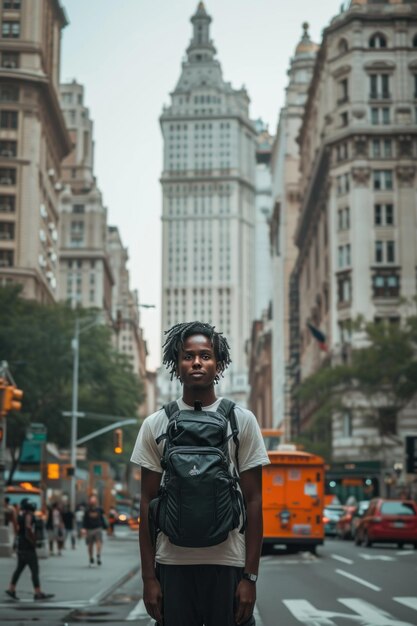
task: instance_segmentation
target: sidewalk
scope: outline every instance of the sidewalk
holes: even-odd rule
[[[48,606],[59,606],[72,608],[100,603],[120,585],[137,571],[139,567],[139,552],[136,532],[132,536],[109,538],[105,538],[102,554],[102,566],[88,567],[87,549],[84,540],[78,541],[75,551],[69,546],[63,552],[62,556],[55,556],[39,560],[41,586],[43,591],[56,594],[54,598],[48,602]],[[8,598],[3,591],[8,587],[9,581],[17,563],[15,556],[10,558],[0,558],[0,603],[8,602]],[[33,589],[29,570],[27,567],[18,582],[17,593],[21,603],[12,602],[16,606],[23,603],[33,602]]]

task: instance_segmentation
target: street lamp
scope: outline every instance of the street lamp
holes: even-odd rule
[[[93,320],[80,327],[80,321],[77,316],[75,323],[74,335],[71,344],[73,352],[73,370],[72,393],[71,426],[70,457],[71,472],[70,481],[70,508],[74,512],[76,504],[76,466],[77,458],[76,454],[78,423],[78,399],[79,377],[79,335],[98,323],[99,320],[98,316]]]

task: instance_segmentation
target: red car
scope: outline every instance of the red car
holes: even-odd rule
[[[351,528],[352,518],[357,509],[357,505],[345,505],[343,514],[336,523],[336,534],[339,538],[344,539],[351,539]]]
[[[355,541],[356,545],[364,544],[365,546],[369,547],[374,543],[384,542],[389,543],[397,543],[400,548],[406,543],[412,543],[417,550],[417,506],[415,502],[410,500],[390,500],[378,498],[371,501],[369,507],[364,516],[360,521],[355,534]]]

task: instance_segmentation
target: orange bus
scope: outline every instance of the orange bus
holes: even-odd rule
[[[264,527],[263,548],[264,553],[270,552],[274,544],[284,544],[291,550],[308,550],[314,554],[317,546],[323,544],[324,538],[324,528],[322,518],[324,503],[324,461],[321,457],[305,452],[296,450],[294,446],[287,445],[281,449],[267,452],[271,463],[263,468],[263,523]]]

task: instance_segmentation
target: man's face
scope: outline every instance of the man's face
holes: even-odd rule
[[[215,356],[213,347],[208,337],[197,333],[186,338],[183,346],[180,350],[177,374],[184,386],[192,389],[204,388],[212,386],[217,373],[217,362]]]
[[[91,498],[90,496],[89,503],[91,507],[95,507],[97,504],[97,500],[95,496],[92,496]]]

